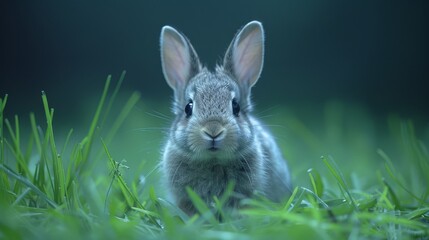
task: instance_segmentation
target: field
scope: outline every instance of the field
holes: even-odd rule
[[[168,103],[145,102],[137,92],[126,95],[119,90],[125,75],[118,80],[107,79],[104,89],[100,89],[99,103],[83,121],[89,124],[76,126],[71,130],[55,129],[56,111],[49,106],[48,94],[42,93],[41,97],[44,111],[6,119],[4,112],[9,111],[7,95],[0,97],[0,239],[286,239],[429,239],[429,153],[427,147],[429,140],[429,126],[393,115],[380,119],[374,117],[358,104],[331,102],[316,111],[312,109],[273,107],[255,112],[270,128],[281,146],[290,166],[295,189],[289,200],[278,205],[261,198],[244,201],[246,206],[232,213],[225,211],[222,206],[229,193],[215,199],[215,207],[223,217],[221,222],[191,190],[189,194],[200,213],[190,218],[169,202],[158,166],[160,149],[171,120]]]

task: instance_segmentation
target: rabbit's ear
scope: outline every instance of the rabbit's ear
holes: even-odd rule
[[[184,89],[188,80],[194,76],[200,71],[201,67],[196,53],[192,46],[186,37],[170,26],[164,26],[162,29],[160,39],[161,55],[162,67],[165,78],[170,87],[176,91],[180,91]]]
[[[224,60],[224,69],[230,72],[236,79],[240,85],[246,88],[249,88],[257,82],[263,67],[264,46],[264,31],[261,23],[257,21],[252,21],[245,26],[236,34],[226,53]]]

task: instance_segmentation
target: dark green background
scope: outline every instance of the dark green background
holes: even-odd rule
[[[143,100],[158,101],[170,100],[171,92],[164,80],[161,72],[158,40],[161,27],[167,24],[178,28],[188,36],[204,62],[211,68],[220,61],[226,48],[239,27],[254,19],[263,22],[266,32],[266,50],[265,65],[262,77],[254,90],[254,97],[261,106],[279,105],[317,108],[327,101],[336,100],[361,104],[373,114],[381,116],[388,113],[397,113],[409,117],[429,118],[428,105],[429,55],[428,43],[429,1],[209,1],[186,1],[1,1],[0,7],[1,33],[0,95],[9,94],[8,113],[24,114],[41,109],[40,91],[45,89],[52,105],[66,118],[79,117],[90,101],[98,98],[107,75],[118,77],[122,70],[128,70],[123,91],[137,90],[142,93]]]

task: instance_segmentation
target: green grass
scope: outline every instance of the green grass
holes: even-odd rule
[[[55,112],[49,105],[47,95],[42,93],[45,120],[42,124],[36,122],[36,114],[30,113],[28,132],[22,133],[21,120],[17,115],[11,120],[5,119],[4,114],[7,104],[7,95],[0,100],[0,239],[211,239],[346,239],[429,239],[429,155],[425,144],[418,137],[427,137],[414,129],[412,122],[393,117],[388,120],[389,135],[382,134],[368,116],[355,108],[349,108],[340,103],[327,104],[323,120],[312,121],[299,118],[291,111],[272,109],[273,116],[267,118],[289,161],[295,185],[293,195],[285,203],[275,204],[261,198],[243,201],[246,206],[232,213],[224,211],[223,206],[233,189],[232,183],[224,195],[214,199],[215,207],[224,221],[219,220],[192,190],[188,188],[188,193],[199,212],[196,216],[188,217],[166,199],[156,167],[158,162],[161,130],[169,124],[160,124],[158,120],[145,116],[135,109],[143,108],[150,112],[154,105],[145,106],[138,93],[133,93],[126,99],[118,98],[124,77],[123,73],[112,90],[109,75],[87,132],[80,137],[74,130],[63,132],[54,128]],[[133,127],[145,130],[138,133],[126,134]],[[146,178],[145,185],[138,182],[142,173]],[[135,151],[141,145],[147,143],[148,147]],[[120,108],[114,104],[119,101]]]

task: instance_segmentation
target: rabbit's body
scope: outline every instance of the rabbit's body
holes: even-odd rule
[[[190,215],[196,212],[185,190],[188,185],[210,206],[214,196],[221,196],[231,180],[235,183],[234,191],[235,195],[227,204],[232,207],[237,206],[239,199],[250,197],[257,191],[273,201],[281,201],[290,194],[291,189],[288,168],[271,134],[251,115],[250,89],[258,79],[262,68],[263,56],[263,30],[260,22],[251,22],[237,34],[227,52],[223,66],[218,66],[213,73],[202,67],[192,46],[186,38],[171,27],[164,27],[161,36],[161,52],[164,74],[168,83],[175,91],[174,112],[176,116],[164,149],[162,163],[168,186],[179,207]]]

